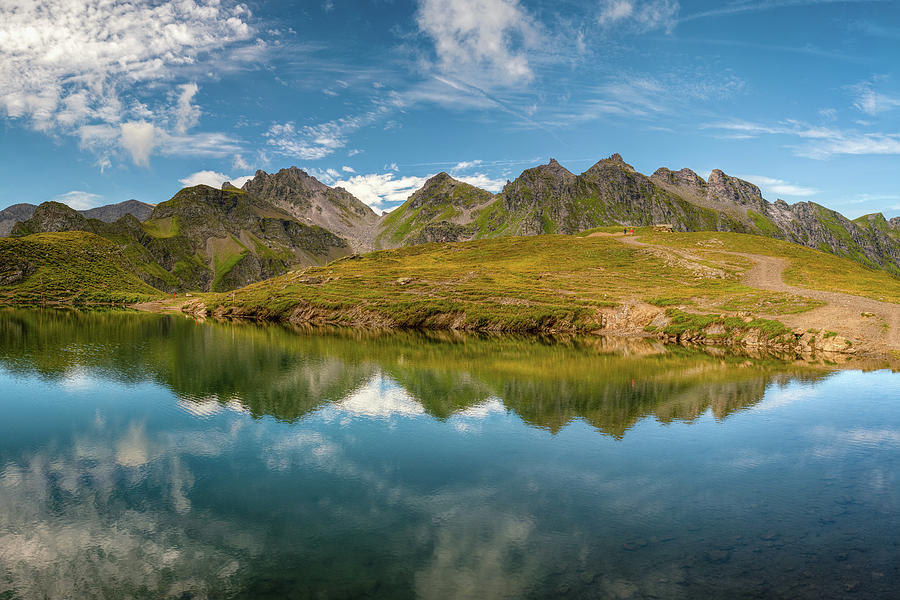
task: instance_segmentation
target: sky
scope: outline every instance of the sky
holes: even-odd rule
[[[900,216],[900,0],[335,0],[236,2],[225,0],[30,0],[0,0],[0,149],[0,208],[19,202],[63,201],[79,209],[135,198],[153,204],[165,201],[185,185],[242,183],[258,169],[270,172],[296,165],[330,185],[341,185],[377,210],[390,210],[440,170],[495,192],[527,168],[555,159],[577,174],[615,152],[647,175],[661,166],[692,169],[705,177],[715,167],[758,184],[767,200],[814,201],[853,217],[874,212]]]

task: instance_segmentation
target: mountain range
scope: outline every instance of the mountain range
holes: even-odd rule
[[[852,220],[813,202],[768,202],[755,185],[714,169],[707,181],[689,169],[660,168],[650,176],[639,173],[615,153],[577,176],[555,161],[526,170],[496,194],[459,181],[444,172],[434,176],[397,208],[381,216],[342,187],[330,187],[294,166],[271,174],[260,170],[239,189],[227,182],[219,189],[201,185],[182,189],[172,198],[155,206],[133,200],[80,212],[56,202],[14,205],[0,212],[0,235],[18,237],[44,232],[87,231],[115,242],[139,279],[163,291],[197,290],[228,291],[299,267],[321,264],[346,255],[432,242],[451,242],[506,236],[577,233],[603,226],[639,226],[666,224],[678,231],[722,231],[754,234],[784,240],[856,260],[866,266],[900,275],[900,217],[889,220],[879,213]]]
[[[153,210],[154,206],[132,199],[120,203],[107,205],[77,212],[90,219],[97,219],[104,222],[111,223],[128,214],[132,215],[140,221],[148,219]],[[0,237],[9,235],[16,223],[31,219],[39,205],[20,203],[8,207],[0,211]]]

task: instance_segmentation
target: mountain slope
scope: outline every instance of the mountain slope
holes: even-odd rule
[[[119,203],[102,206],[82,211],[78,211],[87,218],[94,218],[108,223],[112,223],[124,216],[130,214],[142,221],[149,218],[154,206],[133,199]],[[16,223],[25,221],[32,218],[38,205],[23,203],[13,205],[0,211],[0,237],[4,237],[9,235]]]
[[[189,301],[185,311],[288,321],[296,323],[327,323],[359,327],[551,332],[597,331],[602,333],[640,335],[648,331],[687,341],[698,335],[711,344],[744,343],[750,347],[767,339],[776,347],[801,354],[816,349],[839,353],[900,351],[900,279],[840,257],[794,244],[753,235],[722,232],[656,233],[644,227],[637,232],[650,246],[637,244],[634,237],[617,234],[512,236],[453,244],[426,244],[374,253],[276,277],[227,294],[213,294]],[[791,291],[774,291],[754,280],[758,264],[779,264],[773,278]],[[854,296],[852,304],[832,302],[832,298]]]
[[[84,231],[102,236],[116,243],[136,274],[145,282],[165,291],[190,290],[228,290],[287,271],[290,267],[320,264],[351,252],[346,241],[319,227],[304,225],[283,211],[240,190],[217,190],[205,185],[182,189],[170,200],[155,207],[147,220],[142,223],[130,213],[111,224],[88,218],[63,204],[50,202],[39,205],[30,219],[16,225],[11,233],[17,237],[46,232]]]
[[[31,218],[37,205],[22,203],[12,205],[0,211],[0,237],[8,236],[14,226],[17,222],[24,221]]]
[[[141,225],[150,238],[143,243],[165,269],[174,273],[181,271],[200,277],[198,288],[217,290],[231,289],[284,272],[293,266],[321,264],[351,252],[345,240],[322,228],[301,223],[285,212],[241,190],[219,190],[203,185],[182,189],[172,199],[157,206],[149,219]],[[199,263],[205,268],[199,274],[194,267]]]
[[[149,218],[153,210],[153,206],[133,199],[122,202],[98,207],[86,210],[80,211],[85,217],[97,219],[109,223],[114,222],[128,214],[132,215],[140,221],[143,221]]]
[[[331,188],[295,166],[272,174],[259,170],[253,178],[245,183],[242,189],[259,199],[283,210],[302,223],[320,226],[346,239],[355,252],[372,249],[371,234],[379,217],[370,207],[342,188]]]
[[[495,199],[492,193],[455,179],[443,172],[431,178],[402,205],[385,216],[378,224],[376,243],[384,248],[440,241],[454,241],[474,238],[478,232],[476,217]]]
[[[432,178],[421,190],[383,220],[378,240],[385,248],[427,241],[457,241],[509,235],[535,235],[551,233],[574,234],[594,227],[625,224],[634,226],[668,222],[679,230],[713,230],[749,232],[751,228],[728,213],[699,205],[654,183],[651,179],[637,172],[617,155],[597,163],[581,175],[572,174],[553,159],[547,164],[528,169],[496,195],[455,180],[444,174]]]
[[[509,235],[572,234],[598,227],[670,224],[675,231],[717,231],[755,234],[788,241],[847,257],[867,266],[900,274],[900,217],[887,221],[880,213],[851,221],[836,212],[807,201],[791,205],[780,200],[770,204],[755,185],[714,169],[707,181],[689,169],[674,171],[662,167],[649,177],[636,171],[617,154],[600,161],[579,176],[571,173],[552,158],[548,164],[528,169],[496,195],[455,180],[445,174],[437,175],[379,223],[377,245],[388,248],[431,241],[461,241]]]
[[[122,254],[118,245],[107,239],[88,232],[45,233],[16,238],[0,238],[0,300],[14,299],[18,303],[133,303],[161,295],[160,291],[140,280],[133,272],[133,267]]]
[[[886,270],[900,276],[900,219],[886,220],[882,214],[868,215],[852,221],[837,212],[812,202],[800,202],[790,205],[779,199],[773,204],[764,199],[756,185],[726,175],[715,169],[707,182],[688,169],[676,172],[660,168],[652,177],[657,182],[693,201],[729,212],[749,226],[751,232],[796,243],[853,259],[869,267]]]

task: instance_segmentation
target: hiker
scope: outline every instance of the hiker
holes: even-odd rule
[[[623,235],[626,235],[627,237],[628,232],[627,227],[625,228],[623,228]]]

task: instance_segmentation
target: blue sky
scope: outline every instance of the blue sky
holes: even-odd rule
[[[769,200],[815,201],[854,217],[875,211],[900,216],[900,71],[900,1],[756,0],[721,2],[690,0],[313,0],[306,2],[246,2],[192,0],[116,3],[105,0],[35,0],[0,2],[0,175],[5,180],[0,205],[60,199],[80,208],[135,198],[152,204],[166,200],[187,183],[241,182],[257,169],[272,171],[296,164],[330,184],[342,185],[378,209],[392,208],[431,175],[442,170],[494,191],[523,170],[554,157],[576,174],[616,151],[643,173],[660,167],[690,167],[705,177],[714,167],[756,182]]]

